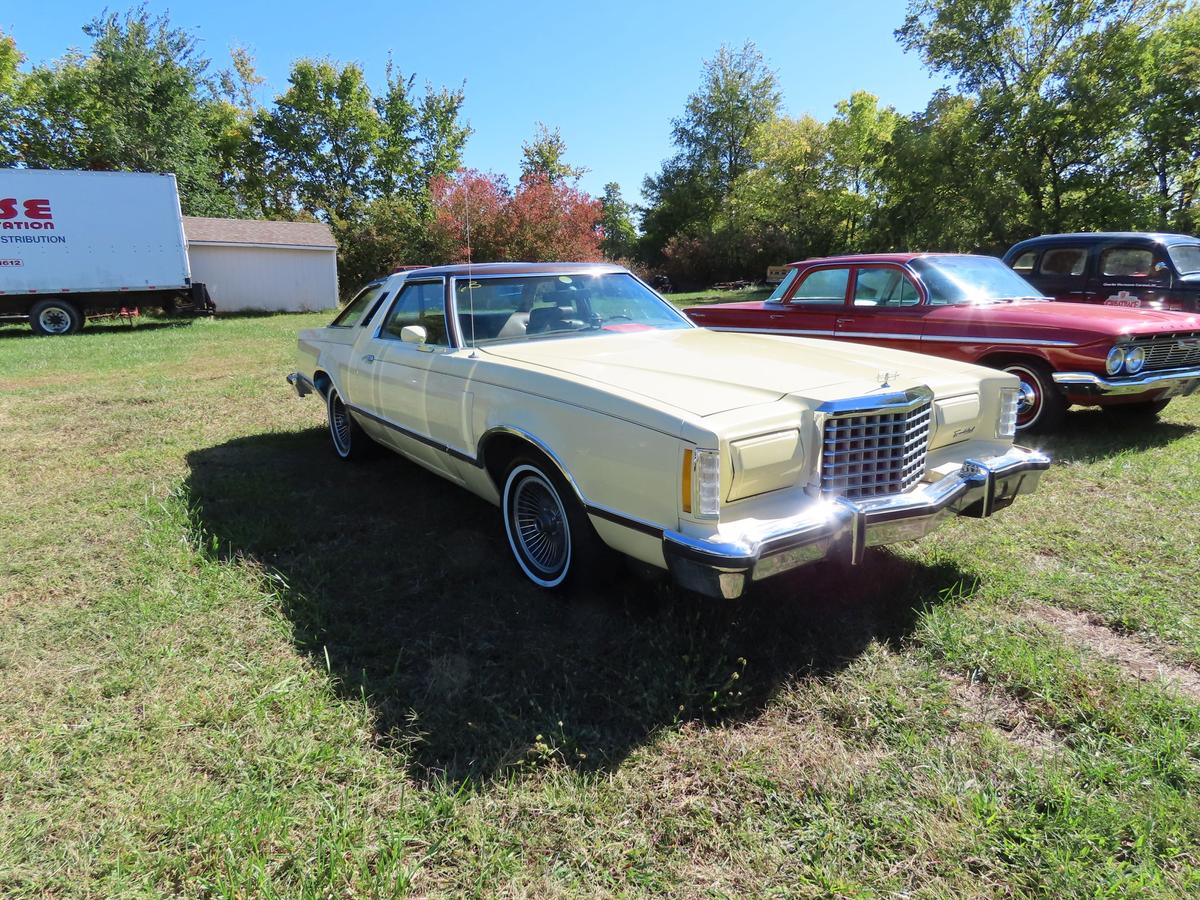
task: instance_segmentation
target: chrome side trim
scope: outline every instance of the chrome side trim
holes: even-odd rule
[[[1055,372],[1052,376],[1055,383],[1071,388],[1076,388],[1097,396],[1115,396],[1135,394],[1156,390],[1167,390],[1170,396],[1185,396],[1194,393],[1200,386],[1200,366],[1191,368],[1165,371],[1157,371],[1121,378],[1109,378],[1088,372]]]
[[[471,464],[477,467],[482,467],[482,463],[478,459],[463,451],[409,429],[361,407],[346,403],[346,408],[356,414],[360,415],[397,432],[408,438],[445,453],[454,458]]]
[[[1077,343],[1065,341],[991,337],[967,335],[963,336],[940,336],[911,333],[907,334],[901,333],[846,331],[836,331],[816,329],[790,329],[731,327],[705,324],[701,326],[717,331],[748,333],[779,334],[813,337],[823,337],[866,338],[886,340],[899,340],[923,342],[949,342],[1052,347],[1075,347]]]

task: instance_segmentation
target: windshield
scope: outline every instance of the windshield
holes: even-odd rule
[[[688,328],[692,325],[683,315],[628,273],[605,272],[596,274],[540,274],[455,280],[456,308],[464,343],[469,346],[570,335],[623,333],[660,329]]]
[[[1172,261],[1181,275],[1200,273],[1200,244],[1181,244],[1169,247],[1168,251]]]
[[[947,255],[914,259],[910,265],[921,278],[927,290],[930,305],[970,304],[1027,298],[1041,299],[1043,295],[1028,282],[998,259],[992,257]]]

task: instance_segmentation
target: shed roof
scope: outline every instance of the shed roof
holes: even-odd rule
[[[279,246],[321,249],[336,249],[336,243],[328,226],[322,223],[197,217],[184,216],[183,220],[185,234],[189,243],[216,244],[241,244],[257,246]]]

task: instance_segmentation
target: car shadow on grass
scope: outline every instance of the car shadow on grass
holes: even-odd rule
[[[1125,420],[1096,408],[1073,409],[1068,414],[1059,431],[1052,435],[1018,435],[1018,443],[1048,451],[1055,460],[1063,462],[1096,462],[1123,452],[1145,450],[1163,446],[1192,434],[1197,430],[1196,425],[1171,421],[1172,407],[1168,406],[1161,420],[1131,421]]]
[[[295,643],[321,667],[329,666],[344,696],[369,700],[380,743],[401,749],[414,779],[482,780],[557,759],[579,771],[609,770],[662,729],[687,721],[734,721],[752,716],[789,680],[832,673],[852,662],[873,641],[898,642],[911,632],[921,610],[972,578],[951,563],[927,567],[883,551],[870,551],[865,565],[852,569],[825,563],[764,582],[743,600],[721,603],[676,590],[662,579],[622,575],[610,587],[563,598],[539,592],[517,575],[494,507],[390,453],[365,465],[336,461],[322,429],[248,437],[191,453],[186,487],[200,525],[223,559],[250,557],[283,576],[283,608],[293,625]]]

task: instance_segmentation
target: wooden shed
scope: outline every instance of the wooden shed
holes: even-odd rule
[[[271,311],[301,311],[330,309],[338,305],[336,244],[328,226],[323,223],[184,217],[184,229],[187,241],[192,281],[205,283],[219,313],[256,310]]]

